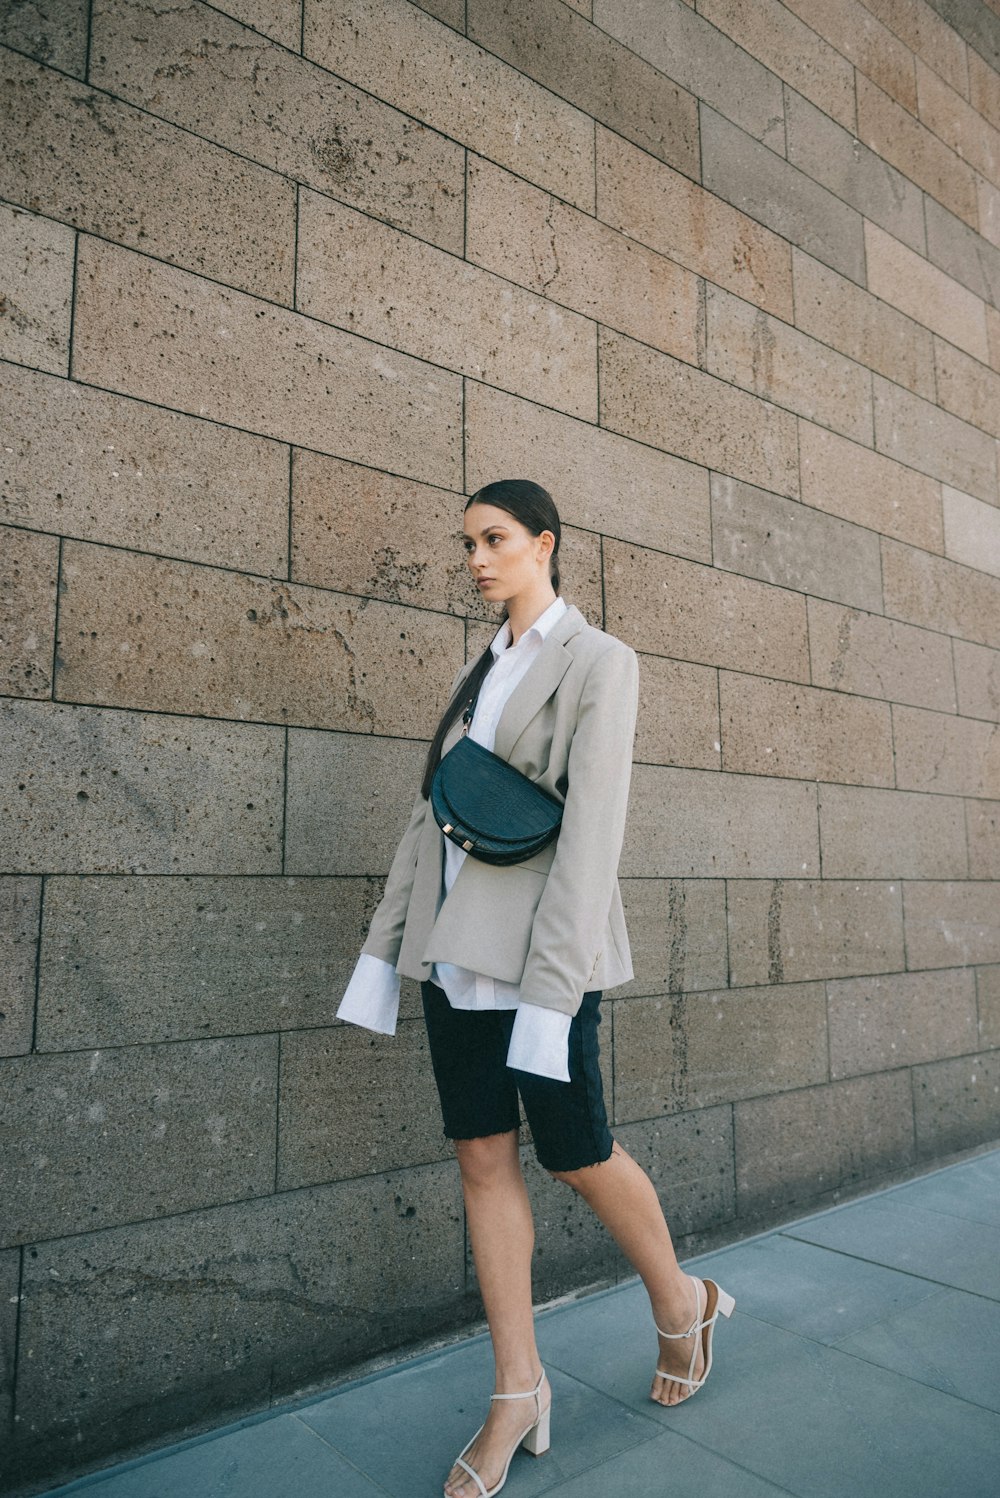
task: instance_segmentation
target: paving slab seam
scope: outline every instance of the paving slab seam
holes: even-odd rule
[[[980,1291],[971,1291],[962,1286],[949,1281],[942,1281],[910,1269],[900,1268],[898,1264],[889,1263],[882,1259],[861,1254],[826,1244],[816,1244],[811,1239],[798,1237],[793,1233],[783,1233],[778,1236],[788,1237],[791,1241],[807,1243],[843,1257],[855,1260],[860,1263],[872,1264],[892,1271],[912,1279],[936,1286],[943,1290],[958,1290],[968,1294],[975,1294],[980,1298],[993,1303],[1000,1303],[1000,1294],[993,1295]]]
[[[391,1491],[383,1486],[369,1471],[357,1466],[343,1450],[327,1440],[324,1435],[299,1417],[293,1410],[289,1415],[296,1423],[324,1445],[329,1450],[334,1451],[343,1462],[381,1492],[386,1494],[388,1498],[393,1498]],[[44,1494],[39,1497],[44,1498]]]

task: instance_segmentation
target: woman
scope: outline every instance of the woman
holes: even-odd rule
[[[480,594],[506,611],[492,644],[458,676],[428,754],[424,780],[338,1017],[386,1033],[394,1033],[401,973],[422,980],[423,1005],[445,1129],[458,1157],[469,1231],[495,1357],[495,1389],[485,1423],[456,1460],[444,1486],[446,1498],[490,1498],[501,1489],[518,1444],[539,1455],[548,1448],[550,1392],[535,1345],[530,1276],[534,1228],[518,1153],[519,1093],[541,1165],[581,1194],[605,1224],[645,1284],[661,1343],[650,1398],[669,1407],[692,1395],[709,1375],[714,1321],[732,1311],[733,1300],[710,1280],[696,1280],[680,1270],[654,1187],[608,1131],[597,1059],[601,992],[633,977],[617,877],[626,812],[637,704],[638,667],[634,651],[588,623],[559,596],[560,520],[550,495],[534,482],[510,480],[489,484],[467,500],[463,532],[468,565]],[[564,804],[557,840],[524,863],[502,867],[473,858],[442,835],[427,800],[436,766],[465,730]]]

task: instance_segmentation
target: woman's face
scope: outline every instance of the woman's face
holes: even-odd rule
[[[553,532],[545,531],[536,537],[508,511],[487,504],[475,503],[466,508],[463,525],[464,545],[470,571],[480,593],[492,602],[504,603],[519,594],[533,591],[550,578],[549,563],[554,541]]]

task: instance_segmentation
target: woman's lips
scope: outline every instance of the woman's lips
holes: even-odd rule
[[[477,586],[481,588],[491,584],[496,580],[492,578],[479,578],[477,581]]]

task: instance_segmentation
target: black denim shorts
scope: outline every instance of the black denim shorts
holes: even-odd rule
[[[586,992],[569,1029],[569,1083],[507,1067],[506,1055],[517,1010],[469,1010],[453,1009],[442,989],[427,980],[421,986],[433,1070],[441,1102],[445,1136],[456,1141],[515,1131],[520,1125],[519,1093],[540,1165],[550,1171],[571,1171],[608,1159],[614,1142],[608,1127],[599,1062],[600,991]]]

